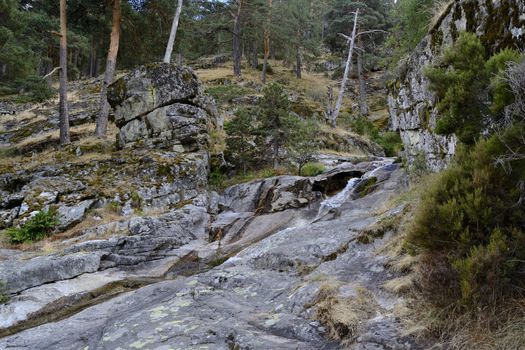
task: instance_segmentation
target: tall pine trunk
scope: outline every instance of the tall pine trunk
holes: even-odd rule
[[[67,59],[68,61],[67,52],[67,17],[66,0],[60,0],[60,74],[59,78],[60,82],[59,93],[60,98],[59,105],[59,117],[60,139],[60,145],[70,144],[70,136],[67,97]]]
[[[107,134],[107,130],[109,110],[109,104],[107,100],[107,89],[113,80],[115,75],[116,62],[119,48],[121,13],[121,0],[114,0],[112,26],[110,41],[110,47],[109,47],[103,84],[100,95],[100,109],[96,125],[96,135],[101,138],[106,138]]]
[[[363,75],[363,70],[362,55],[361,51],[357,51],[357,69],[359,85],[359,98],[360,114],[363,116],[369,116],[369,110],[367,102],[367,96],[365,83]],[[359,37],[359,45],[361,48],[361,40]]]
[[[266,26],[264,30],[264,55],[262,71],[261,78],[262,83],[265,84],[267,79],[267,70],[268,60],[270,53],[270,32],[271,16],[272,4],[272,0],[268,0],[269,16],[268,15]]]
[[[242,56],[240,35],[241,29],[241,18],[242,4],[242,0],[238,0],[238,6],[237,11],[234,17],[234,23],[232,45],[232,51],[234,71],[234,75],[239,76],[241,75],[241,60]]]
[[[262,83],[265,84],[267,79],[267,68],[269,52],[269,36],[265,31],[264,44],[264,54],[262,70],[261,79]]]
[[[296,53],[296,77],[299,79],[303,78],[302,77],[302,64],[300,48],[298,47],[297,46]]]
[[[97,45],[96,41],[93,37],[92,39],[92,43],[90,51],[89,60],[89,74],[88,72],[89,77],[95,77],[97,74],[96,70],[97,52]]]
[[[177,31],[183,3],[183,0],[178,0],[178,4],[176,10],[175,16],[173,21],[169,38],[164,58],[163,62],[168,64],[171,60],[172,53]]]

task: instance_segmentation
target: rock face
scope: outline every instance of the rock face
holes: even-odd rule
[[[80,252],[65,252],[79,260],[95,252],[88,247],[98,247],[97,252],[118,252],[139,256],[145,251],[131,243],[137,235],[145,235],[154,241],[158,236],[182,238],[171,245],[173,255],[202,257],[190,260],[195,264],[227,250],[226,259],[207,265],[215,267],[184,274],[175,266],[173,278],[131,291],[69,315],[64,319],[35,326],[0,339],[0,348],[21,349],[212,349],[396,349],[421,349],[415,339],[406,334],[400,321],[398,311],[403,309],[403,299],[388,293],[381,285],[397,275],[384,267],[390,263],[386,251],[393,233],[391,229],[384,229],[385,236],[369,244],[359,243],[359,237],[365,229],[396,217],[403,211],[403,205],[385,208],[384,202],[404,189],[404,172],[390,160],[377,162],[368,162],[333,171],[327,175],[333,179],[340,173],[353,177],[336,196],[320,201],[312,184],[329,178],[284,177],[254,182],[228,190],[224,197],[246,194],[248,201],[230,202],[230,206],[212,224],[225,230],[230,239],[232,230],[238,233],[237,239],[206,243],[198,237],[209,229],[206,220],[194,220],[199,216],[195,208],[156,219],[140,219],[122,243],[103,248],[104,244],[113,240],[93,241],[77,247]],[[13,298],[17,301],[0,307],[0,314],[9,316],[0,319],[0,325],[14,322],[30,310],[35,316],[38,302],[56,306],[74,305],[74,295],[91,281],[91,288],[116,279],[116,274],[110,268],[102,272],[81,275],[70,280],[47,284],[23,291]],[[285,191],[298,198],[312,198],[308,206],[298,209],[285,209],[279,212],[245,213],[232,210],[248,211],[257,208],[252,203],[267,195],[269,204],[278,202]],[[372,192],[362,196],[355,192],[359,185],[375,177],[375,186]],[[70,272],[56,271],[72,278],[83,264],[72,262]],[[342,211],[344,215],[324,216],[324,207]],[[21,290],[34,280],[28,278],[24,285],[21,279],[14,290]],[[60,292],[67,295],[51,302]],[[239,223],[246,227],[238,231]],[[264,186],[268,191],[257,191]]]
[[[157,63],[140,67],[109,86],[108,91],[108,100],[115,111],[115,122],[120,128],[119,141],[120,147],[145,146],[156,148],[170,149],[177,152],[187,152],[207,149],[209,145],[208,127],[212,124],[216,114],[214,103],[203,95],[202,86],[194,72],[190,68],[162,63]]]
[[[493,54],[506,47],[525,47],[525,2],[513,0],[457,0],[450,4],[438,21],[418,46],[414,53],[406,61],[401,64],[398,79],[390,84],[390,93],[388,99],[391,128],[400,131],[409,162],[413,161],[418,154],[423,154],[430,169],[437,170],[444,168],[455,152],[457,140],[454,135],[446,137],[433,133],[436,125],[437,113],[435,106],[435,96],[429,89],[429,84],[423,73],[424,67],[435,62],[443,51],[455,41],[461,31],[467,31],[475,33],[479,36],[488,53]]]

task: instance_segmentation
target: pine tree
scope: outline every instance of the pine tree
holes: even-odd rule
[[[256,143],[254,142],[255,134],[254,118],[251,110],[246,109],[242,109],[237,111],[234,118],[225,124],[225,130],[227,135],[226,142],[227,146],[226,157],[237,166],[241,167],[244,175],[246,175],[248,168],[253,163],[257,153]]]

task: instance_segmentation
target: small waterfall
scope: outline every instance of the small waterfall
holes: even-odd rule
[[[376,176],[379,171],[384,170],[389,170],[393,166],[394,160],[390,158],[385,158],[379,161],[372,162],[371,165],[373,169],[366,172],[362,177],[358,178],[354,178],[350,179],[344,189],[332,197],[328,198],[321,203],[318,213],[316,217],[313,222],[315,222],[332,209],[336,209],[342,206],[349,198],[352,194],[356,187],[363,181]]]
[[[338,208],[347,200],[349,195],[350,195],[361,180],[361,178],[351,178],[348,182],[344,189],[338,193],[334,196],[327,199],[322,202],[319,211],[319,213],[326,209],[331,209]]]

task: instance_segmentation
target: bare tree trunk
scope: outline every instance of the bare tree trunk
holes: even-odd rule
[[[183,3],[183,0],[178,0],[178,4],[176,10],[175,16],[173,21],[169,38],[165,54],[163,61],[165,63],[170,63],[172,54],[177,31]]]
[[[115,75],[116,62],[119,48],[121,13],[121,0],[114,0],[112,25],[112,29],[106,65],[106,69],[103,84],[100,95],[100,111],[97,119],[96,128],[96,135],[101,138],[106,138],[107,134],[107,130],[109,110],[109,104],[107,100],[107,89],[113,80]]]
[[[70,144],[70,136],[67,97],[67,54],[67,15],[66,0],[60,0],[60,67],[60,83],[59,94],[60,98],[59,105],[59,117],[60,139],[60,145]]]
[[[327,106],[325,114],[325,120],[327,124],[330,123],[332,116],[334,112],[333,107],[334,98],[333,93],[333,89],[330,85],[328,88],[327,95]]]
[[[299,79],[303,78],[302,77],[302,63],[300,49],[301,48],[297,47],[296,54],[296,77]]]
[[[331,122],[333,127],[336,127],[337,119],[341,109],[346,86],[348,80],[348,76],[352,68],[352,58],[356,35],[358,15],[360,10],[358,8],[355,13],[354,23],[352,32],[352,36],[349,39],[349,52],[342,81],[334,113],[333,113]]]
[[[241,23],[240,19],[242,8],[242,0],[238,0],[238,5],[237,12],[234,18],[233,38],[232,43],[233,47],[232,48],[233,59],[234,71],[234,75],[239,76],[241,75],[241,58],[242,58],[240,37],[241,27]]]
[[[359,96],[360,114],[363,116],[369,116],[369,110],[367,102],[367,96],[365,83],[363,75],[362,53],[359,50],[357,53],[357,69],[359,85]],[[361,40],[359,37],[359,46],[361,46]]]

